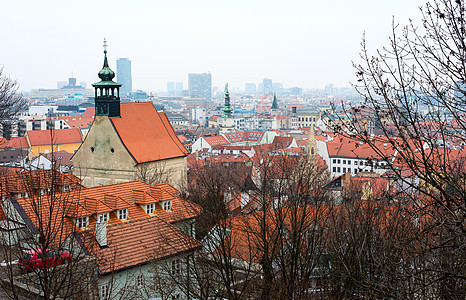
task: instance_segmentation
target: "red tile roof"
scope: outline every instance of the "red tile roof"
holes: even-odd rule
[[[259,142],[262,138],[264,136],[264,132],[244,131],[240,132],[225,133],[224,136],[230,143],[245,142],[243,141]]]
[[[379,159],[380,157],[373,148],[366,143],[358,141],[342,135],[336,135],[333,141],[327,142],[328,152],[330,157],[337,157],[362,158],[366,158]],[[392,157],[395,153],[395,149],[387,138],[380,137],[376,137],[373,141],[378,150],[382,152],[386,157]]]
[[[89,128],[92,124],[94,120],[94,117],[84,117],[86,118],[79,116],[63,116],[65,117],[60,117],[58,118],[64,121],[72,128],[81,128],[79,129],[85,128]]]
[[[158,113],[154,106],[151,102],[140,102],[136,103],[122,103],[120,107],[121,118],[110,118],[123,143],[135,160],[139,163],[186,156],[188,152],[182,144],[175,133],[165,113]]]
[[[4,138],[0,138],[0,149],[7,148],[12,148],[25,149],[29,148],[29,145],[27,140],[26,137],[14,137],[9,140],[8,140]]]
[[[203,137],[206,142],[211,146],[226,145],[230,143],[222,136],[210,136],[208,137]]]
[[[82,115],[83,118],[94,118],[95,114],[95,107],[87,107],[83,114]]]
[[[27,136],[31,146],[49,145],[54,144],[54,145],[69,144],[82,143],[82,137],[79,129],[75,128],[70,129],[65,129],[45,130],[37,130],[27,131]]]
[[[100,271],[105,274],[137,265],[146,263],[197,249],[202,245],[199,242],[188,236],[172,225],[165,222],[157,217],[150,217],[139,220],[107,227],[107,238],[108,248],[95,247],[91,252],[97,257],[97,261]]]

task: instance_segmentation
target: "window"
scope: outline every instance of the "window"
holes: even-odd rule
[[[343,168],[343,173],[346,173],[346,167]]]
[[[355,165],[359,164],[358,163],[355,159],[354,164]]]
[[[99,223],[108,222],[109,218],[109,213],[102,213],[98,215],[98,221]]]
[[[155,207],[154,203],[150,203],[152,204],[147,204],[146,206],[146,210],[145,208],[147,214],[153,214],[154,212]]]
[[[338,164],[342,163],[341,162],[340,158],[339,160],[338,158]]]
[[[105,284],[100,287],[100,298],[103,299],[107,299],[108,293],[108,288],[109,290],[108,284]]]
[[[137,286],[142,287],[144,284],[144,276],[143,274],[139,274],[137,277]]]
[[[181,274],[181,263],[180,259],[173,259],[171,262],[171,272],[173,275],[177,275]]]
[[[336,172],[336,167],[333,167],[333,172]]]
[[[333,159],[333,163],[336,163],[336,159]]]
[[[86,217],[78,217],[76,220],[76,226],[81,229],[83,229],[87,228],[87,227],[89,223],[89,216],[84,216]]]
[[[171,296],[171,300],[180,300],[181,298],[180,299],[180,294],[175,294]]]
[[[172,209],[172,201],[170,200],[166,200],[168,201],[164,201],[162,205],[162,208],[166,211],[168,211]]]
[[[342,164],[346,164],[346,160],[341,161],[344,163]]]
[[[128,210],[126,209],[121,209],[117,211],[117,217],[121,220],[126,220],[128,216]]]
[[[337,172],[341,172],[341,168],[339,166],[337,169]]]

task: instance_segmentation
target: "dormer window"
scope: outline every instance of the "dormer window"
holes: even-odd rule
[[[45,188],[47,189],[41,189],[40,191],[40,195],[50,195],[51,191],[51,189],[49,188]]]
[[[81,229],[84,229],[88,227],[89,223],[89,216],[83,216],[85,217],[80,217],[76,218],[76,226]]]
[[[16,196],[16,198],[26,198],[28,197],[28,193],[26,192],[20,192],[22,193],[17,193]]]
[[[71,189],[71,185],[64,185],[62,189],[64,190],[62,191],[70,191]]]
[[[146,213],[149,214],[154,214],[155,208],[155,204],[153,203],[149,203],[151,204],[146,204],[145,209]]]
[[[124,208],[126,209],[123,209],[117,210],[117,217],[121,220],[126,220],[128,216],[128,209]]]
[[[109,213],[107,212],[105,213],[101,213],[97,215],[97,220],[99,223],[108,222],[109,218]]]
[[[162,208],[166,211],[170,211],[172,208],[172,201],[170,200],[166,200],[168,201],[164,201],[162,204]]]

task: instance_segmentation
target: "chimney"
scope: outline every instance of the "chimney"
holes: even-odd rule
[[[106,248],[108,247],[107,242],[107,222],[105,221],[103,222],[96,222],[96,240],[100,247],[102,248]]]
[[[297,112],[297,108],[298,107],[294,106],[292,108],[292,113],[294,116]]]

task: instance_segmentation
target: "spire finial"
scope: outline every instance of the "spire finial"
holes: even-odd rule
[[[103,43],[104,53],[107,53],[107,49],[106,51],[107,46],[107,42],[105,38],[104,39]]]

